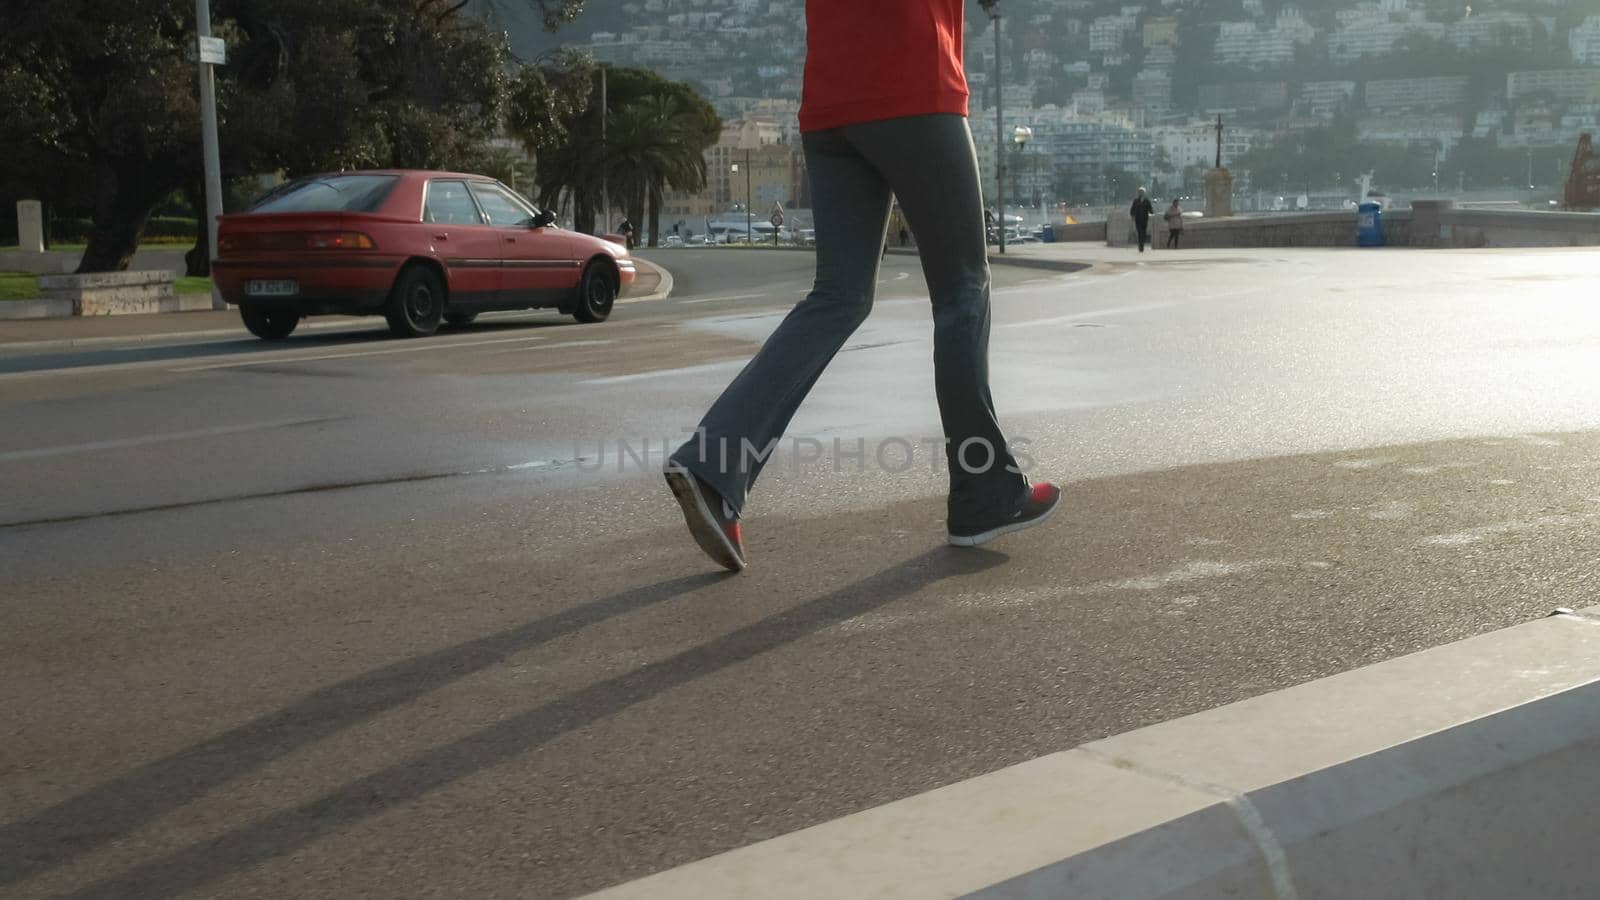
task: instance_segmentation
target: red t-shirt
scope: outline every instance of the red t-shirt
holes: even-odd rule
[[[800,125],[804,133],[871,121],[936,113],[967,114],[969,93],[964,71],[963,0],[806,0],[808,37]]]

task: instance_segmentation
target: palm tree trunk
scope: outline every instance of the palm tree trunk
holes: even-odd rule
[[[640,223],[645,221],[646,190],[641,186],[631,193],[628,199],[627,214],[631,222]]]
[[[660,180],[652,180],[648,198],[648,207],[649,247],[655,248],[659,245],[662,193]]]

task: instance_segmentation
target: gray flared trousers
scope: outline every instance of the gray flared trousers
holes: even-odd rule
[[[706,414],[698,434],[671,457],[710,484],[738,512],[767,458],[815,381],[871,310],[893,197],[897,197],[918,245],[933,309],[935,382],[950,475],[948,522],[951,532],[965,533],[990,527],[1016,512],[1029,490],[997,422],[989,387],[990,279],[978,165],[967,120],[959,115],[926,115],[873,122],[806,134],[803,141],[814,201],[817,271],[813,290],[789,314]]]

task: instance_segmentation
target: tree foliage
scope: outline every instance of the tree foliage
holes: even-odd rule
[[[462,13],[461,0],[214,0],[213,31],[229,43],[228,64],[216,68],[220,139],[225,173],[296,173],[359,167],[442,167],[470,160],[497,131],[507,96],[520,82],[508,67],[504,37]],[[193,5],[187,0],[55,0],[50,3],[10,4],[0,25],[0,98],[8,112],[8,127],[0,136],[0,187],[29,191],[52,203],[87,206],[95,223],[81,271],[125,268],[153,208],[175,191],[198,192],[201,170]],[[551,29],[576,16],[584,0],[529,0]]]

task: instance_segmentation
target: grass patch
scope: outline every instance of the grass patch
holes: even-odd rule
[[[0,271],[0,301],[39,299],[40,295],[36,275],[28,273],[8,272]],[[212,290],[212,280],[206,277],[181,277],[175,283],[175,292],[182,295],[203,294],[210,294]]]
[[[46,252],[65,251],[83,251],[88,246],[84,243],[62,243],[58,242],[51,245]],[[15,245],[9,245],[7,246],[0,246],[0,254],[13,253],[19,252],[20,248]]]
[[[39,295],[37,283],[37,276],[30,273],[0,272],[0,301],[25,300],[37,299]]]
[[[212,290],[212,280],[208,277],[179,277],[175,284],[175,292],[180,295],[197,294],[210,294]]]

